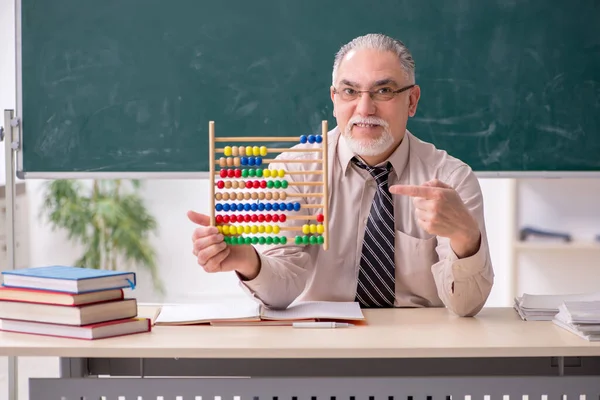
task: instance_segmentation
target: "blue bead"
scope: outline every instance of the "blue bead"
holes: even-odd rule
[[[274,203],[273,202],[272,207],[274,211],[278,211],[279,209],[279,205],[278,203]]]
[[[240,203],[238,204],[237,205],[237,210],[239,211],[243,211],[244,209],[244,204]]]
[[[292,203],[287,203],[287,205],[286,206],[288,211],[293,211],[294,209],[294,204]]]
[[[245,203],[247,204],[244,204],[244,210],[246,211],[250,211],[251,207],[249,203]]]
[[[270,203],[266,203],[265,206],[265,210],[267,211],[271,211],[272,209],[272,205]]]
[[[252,203],[251,206],[251,210],[253,211],[257,211],[258,209],[258,205],[256,203]]]
[[[254,157],[248,157],[247,161],[247,165],[252,166],[254,166]]]
[[[244,166],[248,165],[248,158],[244,156],[240,158],[240,162],[242,166]]]
[[[316,141],[316,143],[322,143],[323,139],[322,135],[317,135],[315,139]]]
[[[259,203],[258,206],[258,210],[260,211],[264,211],[265,207],[264,203]]]
[[[300,138],[300,143],[305,144],[307,141],[307,136],[305,135],[301,135]]]
[[[215,209],[216,207],[216,211],[222,211],[223,209],[223,205],[221,204],[216,204]]]
[[[308,138],[308,142],[312,144],[315,143],[315,136],[313,135],[309,135]]]
[[[224,205],[223,203],[222,210],[225,211],[229,211],[230,209],[229,204],[225,203]]]
[[[279,207],[282,211],[286,210],[287,206],[285,202],[281,202],[279,205]]]
[[[262,163],[262,158],[260,157],[256,157],[255,160],[255,164],[256,166],[260,166]]]
[[[299,211],[301,207],[300,208],[300,203],[298,202],[297,202],[293,203],[294,212],[295,211]]]

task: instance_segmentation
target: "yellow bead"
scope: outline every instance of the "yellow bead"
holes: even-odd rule
[[[246,156],[252,156],[253,154],[252,146],[246,146]]]
[[[237,226],[237,234],[241,234],[240,235],[244,232],[244,227],[240,225],[241,226]]]
[[[232,150],[230,146],[226,146],[224,149],[224,154],[227,158],[228,157],[232,155]]]
[[[314,224],[310,224],[309,229],[311,234],[315,234],[317,231],[316,225]]]
[[[273,225],[273,233],[276,234],[280,233],[280,227],[277,225]]]
[[[254,234],[258,233],[258,227],[256,225],[252,225],[251,228],[251,232]]]
[[[258,146],[254,146],[253,149],[253,155],[255,156],[259,156],[260,154],[260,150]]]
[[[266,146],[261,146],[260,149],[260,155],[263,157],[267,156],[268,153],[267,148]]]
[[[263,172],[263,177],[267,178],[271,176],[271,171],[268,169],[264,169]]]
[[[264,225],[260,225],[258,228],[258,232],[260,233],[264,233],[265,232],[265,228]]]
[[[226,225],[222,227],[222,233],[225,235],[229,235],[229,226]]]
[[[310,228],[308,224],[306,224],[302,226],[302,232],[305,234],[309,234],[310,232]]]
[[[249,225],[245,225],[244,228],[244,233],[247,234],[251,233],[251,229]]]
[[[218,230],[219,233],[223,233],[223,229],[222,226],[218,225],[219,226],[216,226]]]
[[[322,234],[324,233],[324,225],[320,224],[318,225],[317,226],[317,233]]]
[[[269,234],[272,233],[272,227],[271,225],[267,225],[265,228],[265,233]]]
[[[281,178],[283,178],[285,175],[285,171],[284,169],[280,169],[278,172],[278,176]]]

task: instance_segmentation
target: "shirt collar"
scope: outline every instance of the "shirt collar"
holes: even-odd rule
[[[382,165],[389,161],[392,165],[396,176],[399,177],[406,166],[408,162],[409,150],[409,140],[410,132],[406,130],[404,138],[400,144],[387,160],[383,161]],[[352,158],[356,156],[349,147],[344,135],[340,132],[339,136],[338,151],[338,158],[344,175],[346,174],[348,168],[351,163]],[[361,158],[357,156],[357,158]]]

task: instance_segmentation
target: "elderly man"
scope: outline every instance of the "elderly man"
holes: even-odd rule
[[[187,216],[198,225],[193,234],[193,252],[199,263],[207,272],[236,271],[243,287],[268,306],[282,308],[295,301],[359,301],[362,307],[446,307],[461,316],[473,316],[483,307],[493,284],[493,273],[484,223],[482,194],[477,179],[468,165],[412,135],[406,128],[408,118],[415,115],[421,90],[415,82],[415,64],[409,51],[402,42],[381,34],[370,34],[356,38],[341,48],[335,57],[330,91],[337,127],[328,133],[330,198],[324,199],[306,196],[304,203],[329,202],[329,248],[326,252],[322,247],[297,245],[290,241],[286,245],[268,246],[227,246],[215,227],[209,227],[207,216],[190,211]],[[320,163],[270,164],[271,168],[304,171],[320,169]],[[318,191],[319,187],[290,185],[287,191],[307,194]],[[307,153],[284,153],[283,158],[317,159],[319,155]],[[318,175],[291,174],[291,181],[322,180]],[[301,225],[303,221],[289,221]]]

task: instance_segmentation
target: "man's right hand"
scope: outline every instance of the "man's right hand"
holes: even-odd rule
[[[254,248],[250,245],[228,246],[224,241],[224,237],[215,226],[210,226],[210,217],[190,210],[187,214],[188,218],[199,226],[195,229],[192,236],[193,246],[193,253],[197,258],[197,263],[208,273],[218,272],[237,271],[245,280],[252,280],[257,276],[260,269],[260,260]]]

